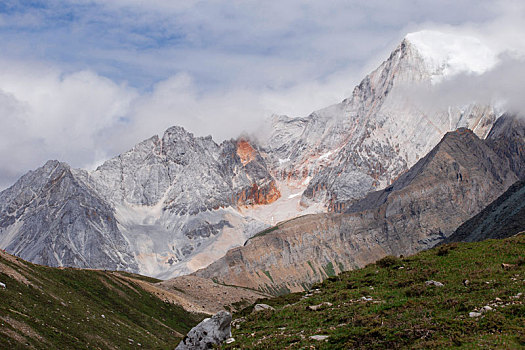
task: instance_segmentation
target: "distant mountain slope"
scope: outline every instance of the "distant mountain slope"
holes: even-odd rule
[[[306,206],[319,202],[328,205],[330,209],[340,210],[347,203],[363,197],[368,192],[386,187],[433,148],[446,132],[462,127],[470,128],[481,138],[485,138],[498,115],[493,107],[473,104],[461,106],[438,105],[430,109],[423,108],[416,91],[428,89],[434,84],[462,70],[469,70],[469,62],[457,63],[459,57],[442,55],[447,49],[462,50],[461,44],[457,46],[458,41],[470,39],[457,36],[448,43],[429,51],[428,46],[434,45],[424,38],[430,33],[408,34],[402,42],[379,67],[365,77],[354,90],[351,96],[340,103],[315,112],[306,118],[290,118],[283,116],[274,118],[272,131],[263,148],[273,160],[272,169],[277,179],[299,186],[306,184],[301,203]],[[462,58],[484,52],[485,48],[469,45],[469,51]],[[463,68],[451,69],[455,64]]]
[[[456,131],[447,133],[434,149],[385,190],[371,193],[340,214],[325,214],[309,215],[286,222],[263,232],[250,240],[242,247],[230,250],[224,257],[202,270],[195,272],[197,276],[211,278],[223,283],[255,288],[277,294],[306,289],[313,283],[345,270],[361,267],[386,255],[406,255],[431,247],[453,233],[460,224],[481,210],[517,180],[507,161],[501,158],[469,129],[461,128]]]
[[[509,189],[479,213],[460,226],[451,236],[444,240],[443,244],[454,242],[464,241],[468,242],[479,241],[487,239],[497,239],[509,237],[525,230],[525,181],[521,180],[512,185]]]
[[[264,223],[242,215],[234,209],[238,206],[261,205],[274,202],[280,195],[275,182],[259,153],[247,140],[227,141],[218,146],[210,137],[197,138],[180,127],[174,127],[167,130],[162,138],[156,136],[142,142],[129,151],[109,160],[94,171],[72,169],[65,163],[50,161],[40,168],[25,175],[10,188],[0,193],[0,247],[27,260],[52,266],[66,266],[124,270],[158,276],[190,272],[212,261],[214,254],[207,258],[198,255],[207,250],[217,250],[220,257],[228,248],[241,244],[254,233],[265,227]],[[190,262],[197,267],[186,267]]]

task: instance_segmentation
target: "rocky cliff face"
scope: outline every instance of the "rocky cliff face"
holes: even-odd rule
[[[497,120],[487,137],[487,143],[500,157],[508,159],[510,166],[520,179],[525,179],[525,117],[521,117],[511,114],[505,114]]]
[[[463,241],[479,241],[491,238],[505,238],[525,230],[525,119],[512,114],[505,114],[496,121],[486,140],[486,144],[502,158],[508,162],[508,166],[521,180],[512,185],[509,189],[475,216],[464,223],[449,237],[443,243]]]
[[[177,215],[193,215],[239,203],[248,204],[250,199],[265,201],[275,200],[279,195],[275,188],[275,181],[268,171],[260,155],[247,140],[227,141],[220,145],[216,144],[210,137],[197,137],[180,127],[172,127],[165,132],[162,138],[155,136],[137,145],[133,149],[106,162],[96,170],[88,174],[88,182],[110,202],[150,206],[161,204],[163,208]]]
[[[443,241],[443,243],[459,242],[461,241],[468,242],[481,241],[487,239],[496,239],[507,238],[525,230],[525,181],[521,180],[512,185],[509,189],[479,213],[461,225],[453,234]]]
[[[265,231],[249,240],[245,246],[233,249],[223,258],[195,274],[201,277],[214,278],[220,282],[253,288],[273,293],[302,290],[313,283],[341,271],[363,266],[386,255],[410,254],[432,246],[451,234],[463,222],[481,210],[488,203],[505,191],[517,178],[505,160],[501,158],[470,130],[463,128],[447,134],[433,150],[386,189],[371,193],[363,199],[356,202],[342,213],[310,215],[292,220]]]

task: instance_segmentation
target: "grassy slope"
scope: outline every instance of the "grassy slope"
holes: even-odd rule
[[[149,349],[173,349],[184,334],[202,319],[205,315],[190,314],[178,306],[163,301],[139,287],[133,278],[145,280],[143,276],[121,273],[90,270],[51,268],[32,264],[2,253],[0,257],[0,281],[7,285],[6,289],[0,288],[0,348],[75,349],[97,348],[104,349],[144,348]],[[13,272],[22,274],[31,284],[24,283],[22,278],[13,278]]]
[[[293,349],[306,348],[337,349],[360,348],[364,349],[385,348],[391,349],[402,348],[490,348],[514,349],[525,348],[525,295],[515,298],[518,293],[525,292],[525,234],[503,240],[492,240],[476,243],[463,243],[448,245],[405,258],[388,257],[359,270],[343,273],[316,286],[320,291],[304,298],[304,292],[262,301],[276,307],[276,312],[266,311],[250,315],[251,309],[246,309],[233,318],[246,317],[247,321],[241,324],[239,329],[233,329],[234,343],[224,348],[243,348]],[[469,317],[469,313],[486,305],[499,305],[476,319]],[[305,309],[309,305],[315,305],[327,301],[334,304],[318,312]],[[310,340],[309,336],[318,334],[330,336],[326,341]],[[444,287],[425,286],[427,280],[435,280],[444,283]],[[502,263],[515,264],[509,269],[503,269]],[[371,296],[373,301],[359,300],[364,296]],[[464,280],[470,280],[465,286]]]

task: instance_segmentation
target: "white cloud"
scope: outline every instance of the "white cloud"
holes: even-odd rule
[[[408,88],[406,92],[415,96],[421,108],[429,113],[445,106],[463,106],[474,103],[495,105],[503,111],[509,111],[525,116],[525,101],[522,96],[525,86],[525,37],[520,33],[525,33],[525,3],[521,1],[498,1],[491,6],[497,17],[484,23],[468,23],[456,26],[434,24],[425,26],[437,32],[424,31],[408,37],[412,39],[422,39],[421,48],[442,63],[447,62],[443,69],[451,74],[435,86],[420,86]],[[468,61],[468,66],[463,63]]]
[[[480,74],[462,73],[442,81],[438,84],[430,86],[413,86],[406,89],[404,93],[410,94],[421,110],[429,114],[441,109],[445,106],[466,106],[473,103],[496,106],[500,113],[507,111],[525,117],[525,101],[522,96],[525,88],[525,58],[517,59],[503,55],[493,68]]]
[[[136,96],[134,90],[115,83],[92,72],[84,71],[66,74],[56,69],[44,66],[30,66],[12,62],[3,61],[0,65],[0,111],[2,148],[0,147],[1,168],[3,181],[12,180],[12,176],[41,164],[45,159],[56,158],[70,162],[78,166],[90,161],[98,150],[97,140],[101,132],[129,113],[129,105]]]
[[[346,87],[355,85],[348,78],[347,74],[334,75],[323,81],[316,81],[279,89],[232,89],[201,94],[191,77],[186,74],[179,74],[155,85],[152,92],[143,95],[135,99],[127,119],[125,123],[117,123],[109,133],[115,136],[109,138],[106,147],[116,154],[137,142],[154,134],[162,133],[165,129],[173,125],[181,125],[198,136],[212,135],[217,142],[227,139],[237,137],[241,134],[255,132],[271,114],[279,113],[294,116],[305,116],[314,110],[342,100],[352,92]]]
[[[76,167],[94,167],[104,160],[130,148],[136,143],[155,134],[159,134],[172,125],[181,125],[199,136],[211,134],[218,142],[256,129],[265,118],[276,112],[283,112],[302,117],[316,108],[342,99],[347,86],[354,85],[338,75],[322,82],[313,82],[276,90],[271,89],[251,90],[238,89],[201,93],[191,77],[186,74],[179,74],[160,82],[154,86],[151,92],[140,94],[133,88],[115,83],[108,79],[89,71],[65,73],[53,67],[27,65],[3,61],[0,70],[0,118],[2,122],[0,147],[1,169],[3,181],[0,185],[6,186],[24,171],[40,166],[45,160],[54,158],[67,162]]]
[[[181,125],[198,135],[212,134],[217,142],[255,129],[262,119],[274,113],[302,116],[348,97],[355,84],[369,71],[378,65],[408,32],[425,28],[443,30],[477,37],[498,53],[505,52],[513,58],[492,73],[501,91],[505,81],[494,76],[508,67],[506,75],[516,90],[523,89],[512,76],[511,63],[520,66],[519,53],[525,51],[525,44],[522,35],[525,31],[524,5],[518,1],[455,1],[429,2],[416,0],[307,2],[296,0],[276,2],[244,1],[204,1],[80,0],[60,1],[50,0],[45,11],[31,8],[0,15],[0,39],[5,50],[0,54],[0,188],[9,185],[24,172],[54,158],[66,161],[76,167],[92,166],[131,147],[136,143],[173,125]],[[484,98],[491,95],[487,89]]]

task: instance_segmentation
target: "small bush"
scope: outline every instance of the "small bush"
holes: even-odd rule
[[[330,282],[335,282],[339,280],[340,279],[336,276],[332,276],[326,279]]]
[[[439,256],[444,256],[448,255],[449,251],[450,251],[449,247],[446,246],[442,246],[438,249],[437,254]]]
[[[457,307],[457,311],[460,312],[466,312],[470,310],[471,309],[470,305],[465,304],[465,302],[460,302]]]
[[[456,249],[458,246],[458,244],[456,243],[451,243],[453,244],[448,244],[440,246],[436,254],[439,256],[443,256],[448,255],[448,253],[452,250]]]
[[[358,287],[354,282],[350,281],[349,281],[346,286],[346,289],[356,289]]]
[[[404,280],[398,281],[395,285],[396,288],[401,288],[410,286],[415,283],[415,281],[411,279],[407,279],[409,280]]]
[[[376,265],[383,268],[399,266],[402,262],[400,261],[402,260],[397,257],[390,255],[389,256],[385,256],[385,257],[381,259],[376,262]]]

